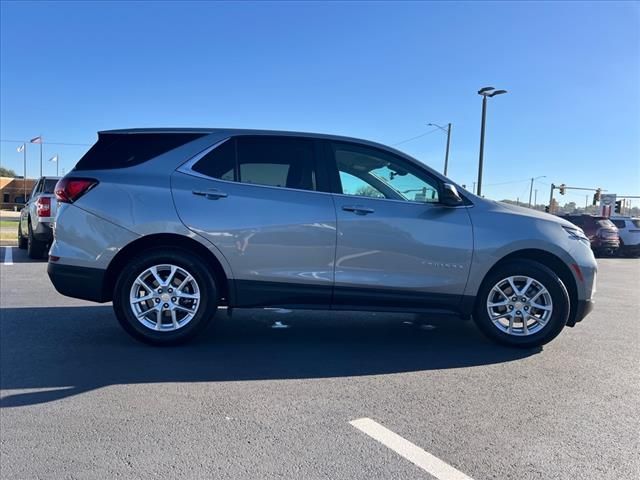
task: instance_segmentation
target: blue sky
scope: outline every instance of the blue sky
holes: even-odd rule
[[[13,141],[42,134],[46,142],[92,144],[100,129],[155,126],[224,126],[325,132],[367,138],[391,145],[430,130],[426,123],[453,123],[449,177],[470,186],[477,175],[481,99],[475,91],[488,85],[509,90],[508,94],[489,100],[483,193],[492,198],[527,198],[529,177],[547,175],[537,183],[539,204],[546,200],[551,182],[602,188],[622,194],[640,193],[640,3],[527,2],[332,3],[97,2],[1,2],[0,115],[0,163],[22,173],[22,159]],[[446,137],[438,131],[397,147],[441,171]],[[67,171],[89,146],[44,145],[45,160],[58,152]],[[38,147],[28,146],[28,176],[38,175]],[[574,192],[560,199],[584,204],[586,194]],[[55,173],[55,165],[47,162],[44,173]]]

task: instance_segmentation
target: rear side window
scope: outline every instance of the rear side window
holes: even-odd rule
[[[75,170],[83,170],[106,169],[124,168],[140,164],[203,136],[203,133],[106,133],[99,135],[99,139],[80,160],[75,166]]]
[[[640,228],[640,219],[632,219],[631,221],[634,227],[636,228]]]
[[[612,220],[613,224],[618,228],[620,229],[624,229],[625,227],[625,221],[623,220]]]
[[[239,136],[228,140],[205,156],[193,165],[192,169],[210,177],[250,184],[309,190],[317,190],[314,145],[310,139],[291,137],[247,136]]]

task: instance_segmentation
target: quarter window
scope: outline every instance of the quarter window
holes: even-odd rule
[[[314,150],[314,145],[311,140],[292,137],[246,136],[239,136],[228,140],[201,159],[192,167],[194,171],[216,178],[250,184],[309,190],[317,189]]]
[[[334,148],[334,155],[340,178],[342,194],[400,200],[422,203],[435,203],[439,202],[438,189],[438,181],[409,163],[383,151],[355,145],[335,143]]]

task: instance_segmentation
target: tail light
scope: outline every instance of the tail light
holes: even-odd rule
[[[83,195],[93,188],[99,183],[97,180],[88,178],[69,178],[65,177],[58,181],[55,187],[55,195],[58,201],[64,203],[73,203]]]
[[[41,197],[36,200],[36,208],[38,217],[51,217],[51,197]]]

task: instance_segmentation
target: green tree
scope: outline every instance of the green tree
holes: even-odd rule
[[[5,168],[0,166],[0,176],[5,177],[11,177],[15,178],[16,177],[16,173],[13,170]]]

